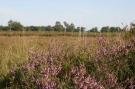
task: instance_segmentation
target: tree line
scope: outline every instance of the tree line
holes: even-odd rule
[[[72,23],[70,24],[66,22],[66,21],[62,23],[58,21],[57,20],[54,26],[48,25],[50,26],[23,26],[20,22],[11,20],[9,21],[8,22],[8,26],[2,26],[1,24],[0,29],[0,31],[50,31],[65,32],[83,32],[85,31],[85,27],[77,27]],[[96,27],[92,28],[86,32],[119,32],[123,31],[123,29],[119,27],[113,27],[106,26],[102,27],[101,29],[99,29]],[[132,28],[135,24],[131,24]]]
[[[76,26],[72,23],[70,24],[65,21],[64,23],[63,21],[63,26],[61,22],[57,21],[56,22],[54,26],[48,25],[50,26],[23,26],[20,22],[11,20],[9,21],[8,22],[8,26],[0,26],[0,31],[50,31],[65,32],[80,32],[80,31],[84,32],[85,31],[85,27],[74,27]]]

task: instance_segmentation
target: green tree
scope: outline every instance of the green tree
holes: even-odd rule
[[[109,32],[120,32],[121,30],[121,28],[119,27],[110,27],[109,30]]]
[[[69,24],[66,22],[64,22],[65,30],[67,32],[74,32],[76,29],[74,24],[73,23]]]
[[[109,32],[109,28],[110,30],[109,26],[106,26],[101,28],[101,32]]]
[[[65,32],[69,32],[70,31],[69,26],[69,24],[65,21],[63,22],[65,27]]]
[[[8,31],[9,30],[8,26],[0,26],[0,31]]]
[[[73,31],[78,32],[81,30],[81,27],[78,27]]]
[[[23,31],[23,25],[19,22],[10,20],[8,23],[8,28],[9,26],[10,31]]]
[[[85,27],[81,27],[81,32],[84,32],[86,28]]]
[[[75,30],[75,26],[72,22],[70,25],[70,32],[74,32]]]
[[[25,29],[27,29],[27,31],[38,31],[38,27],[34,26],[29,26]]]
[[[54,29],[54,31],[63,32],[64,30],[64,28],[62,24],[61,26],[61,22],[57,21],[55,24]]]
[[[53,27],[50,25],[45,27],[45,31],[54,31],[54,27]]]
[[[89,32],[98,32],[98,28],[96,27],[93,28],[88,31]]]

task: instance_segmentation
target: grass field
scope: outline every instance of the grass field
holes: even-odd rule
[[[123,39],[123,33],[85,33],[80,36],[79,33],[73,33],[41,32],[4,32],[0,32],[0,89],[133,89],[135,82],[135,64],[134,66],[135,60],[135,39],[133,38],[127,40]]]

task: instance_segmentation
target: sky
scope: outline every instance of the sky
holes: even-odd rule
[[[122,26],[122,22],[125,25],[131,23],[129,22],[135,21],[135,0],[0,0],[0,25],[7,25],[7,22],[12,19],[13,20],[21,22],[22,24],[26,26],[33,25],[45,25],[43,26],[50,25],[54,25],[56,21],[62,21],[60,22],[66,21],[70,23],[74,23],[77,26],[83,26],[87,28],[88,29],[95,26],[100,27],[109,25],[110,26]]]

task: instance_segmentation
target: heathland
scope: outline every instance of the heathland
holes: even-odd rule
[[[0,89],[134,89],[135,87],[135,46],[134,27],[130,27],[130,31],[114,32],[113,33],[109,32],[104,33],[96,32],[58,32],[34,31],[36,32],[30,31],[19,31],[21,32],[8,31],[0,32]]]

